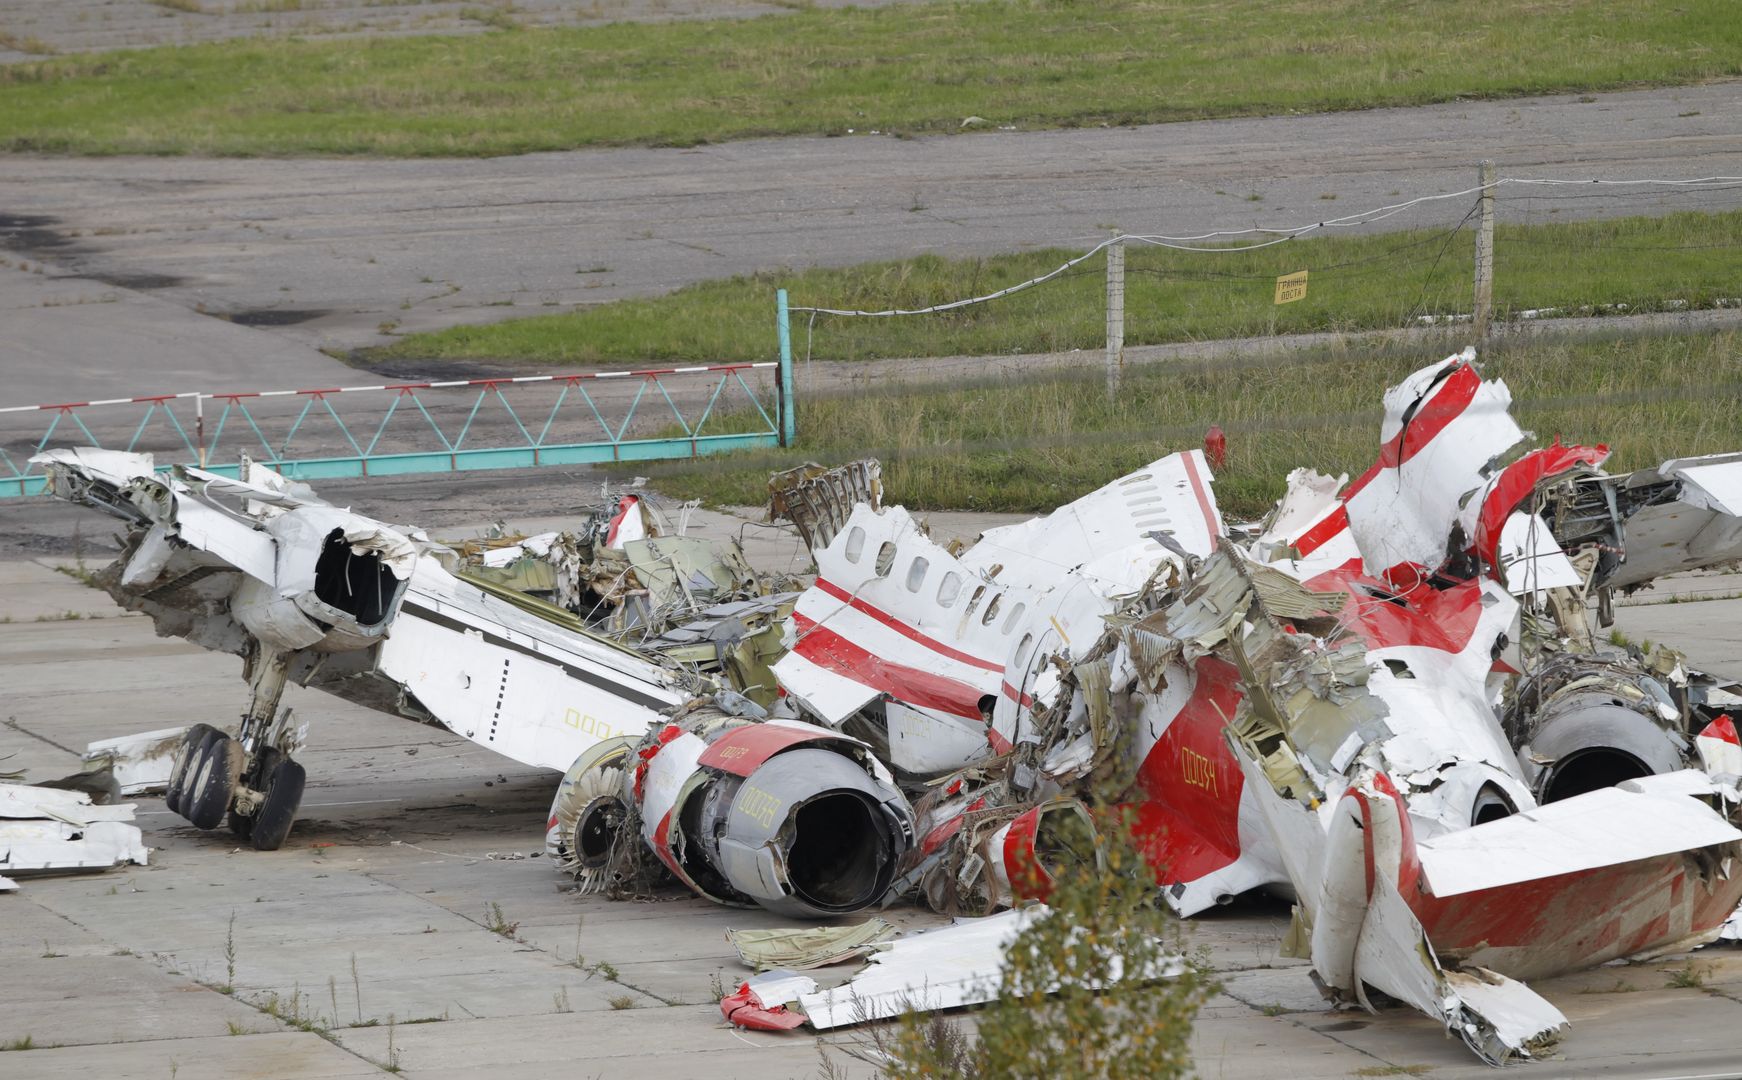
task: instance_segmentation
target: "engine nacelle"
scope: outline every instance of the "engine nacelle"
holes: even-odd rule
[[[1545,804],[1650,775],[1687,768],[1691,746],[1683,731],[1682,707],[1663,684],[1637,662],[1625,657],[1585,657],[1567,654],[1520,687],[1506,727],[1518,746],[1518,757],[1526,778],[1540,802]]]
[[[750,720],[704,705],[647,734],[636,747],[578,764],[565,779],[551,814],[550,849],[576,869],[599,879],[598,857],[615,848],[615,831],[629,815],[613,808],[636,808],[641,840],[665,868],[697,893],[724,904],[757,905],[786,916],[825,918],[861,911],[880,902],[893,884],[897,867],[914,842],[912,809],[867,744],[826,728],[789,720]],[[600,797],[614,770],[620,770],[619,799]]]

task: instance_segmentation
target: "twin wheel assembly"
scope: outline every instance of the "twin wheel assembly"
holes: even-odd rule
[[[275,850],[282,846],[292,827],[304,790],[306,774],[302,765],[270,745],[249,753],[242,742],[209,725],[197,723],[187,730],[175,757],[165,798],[168,807],[201,829],[215,829],[228,817],[229,828],[239,839],[249,841],[258,850]]]

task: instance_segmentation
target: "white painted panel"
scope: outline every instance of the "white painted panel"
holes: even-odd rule
[[[1606,788],[1418,843],[1421,865],[1434,895],[1445,897],[1742,840],[1742,833],[1697,798],[1685,793],[1689,779],[1683,772],[1630,781],[1627,786]],[[1709,781],[1696,771],[1693,775],[1709,790]]]

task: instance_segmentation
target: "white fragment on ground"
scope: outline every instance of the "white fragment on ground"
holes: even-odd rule
[[[132,824],[134,805],[93,805],[89,796],[81,792],[0,783],[0,870],[12,874],[46,874],[107,869],[128,864],[146,865],[149,853],[139,829]],[[16,890],[16,884],[0,876],[0,891]]]

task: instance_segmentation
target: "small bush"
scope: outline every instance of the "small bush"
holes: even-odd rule
[[[960,1080],[1148,1080],[1184,1076],[1190,1068],[1189,1039],[1196,1011],[1214,988],[1202,965],[1185,956],[1179,925],[1164,904],[1154,874],[1136,848],[1124,810],[1109,807],[1099,814],[1104,867],[1087,860],[1056,867],[1049,915],[1025,928],[1008,950],[997,999],[977,1012],[979,1035],[969,1035],[941,1016],[908,1013],[893,1033],[878,1038],[889,1059],[884,1073],[894,1080],[948,1077]]]

